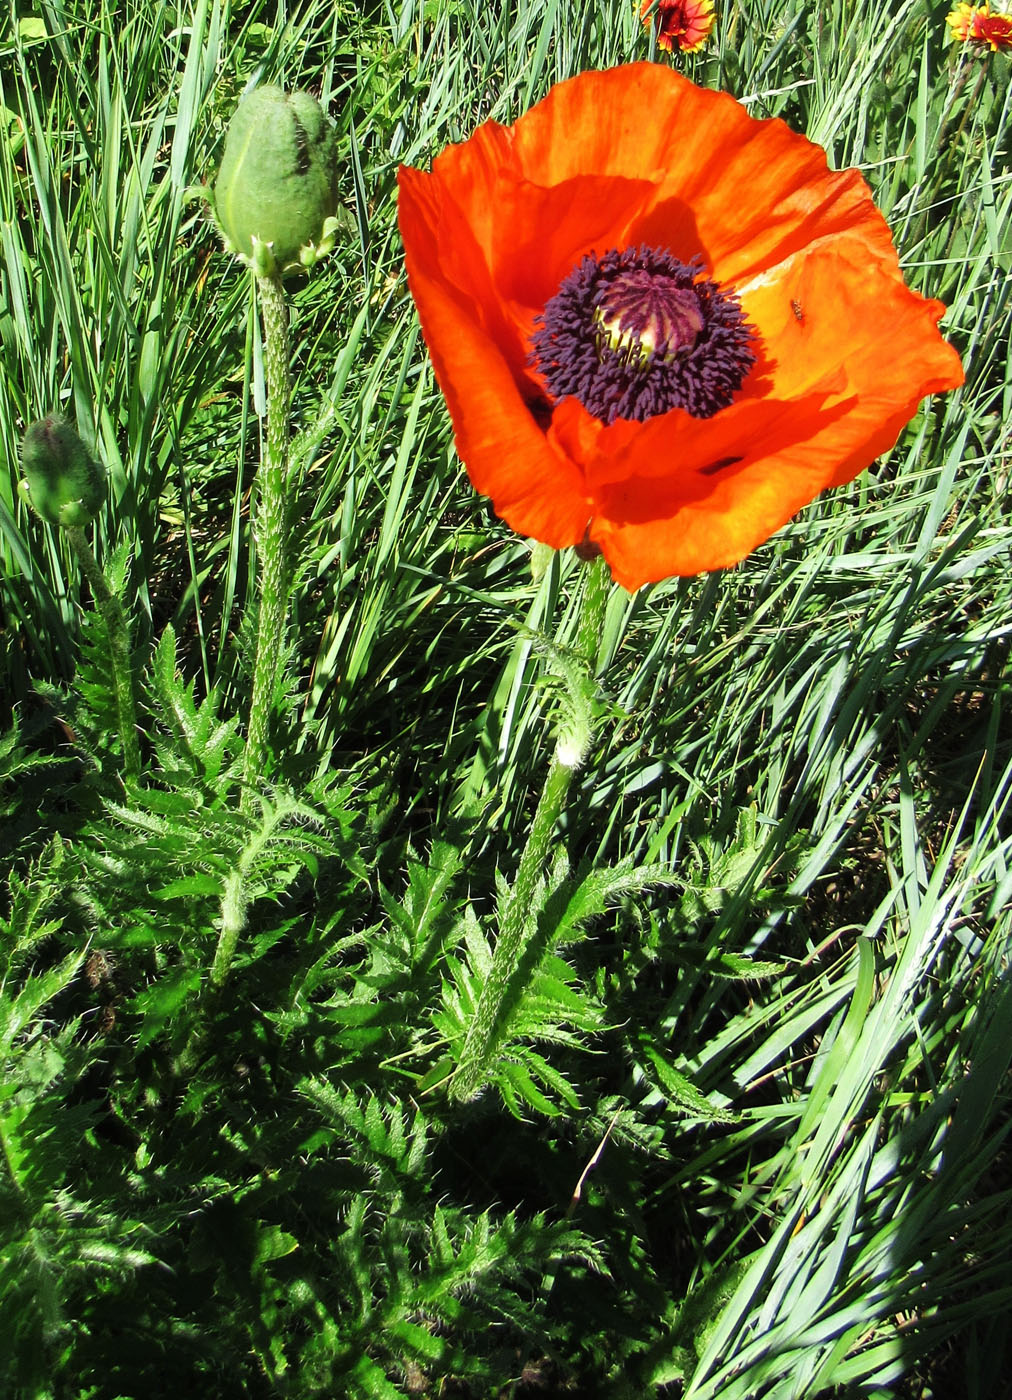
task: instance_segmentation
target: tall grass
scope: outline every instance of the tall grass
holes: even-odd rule
[[[493,871],[515,868],[540,778],[546,721],[541,635],[571,641],[578,608],[576,563],[559,555],[534,581],[528,551],[472,492],[459,465],[404,280],[393,198],[397,163],[421,164],[486,118],[508,121],[573,72],[658,54],[627,0],[267,4],[54,1],[9,8],[0,39],[0,446],[0,555],[5,723],[19,717],[30,751],[3,745],[10,861],[3,1050],[15,1086],[5,1144],[38,1098],[38,1170],[16,1165],[3,1190],[28,1222],[0,1294],[39,1329],[18,1331],[11,1374],[26,1394],[107,1397],[202,1384],[209,1395],[407,1395],[465,1378],[471,1393],[667,1394],[700,1400],[890,1394],[952,1336],[960,1340],[944,1384],[971,1397],[1000,1396],[996,1322],[1012,1304],[1007,1147],[1012,738],[1008,720],[1010,303],[1009,57],[970,58],[945,38],[944,6],[920,0],[726,0],[713,43],[683,68],[823,143],[834,166],[860,165],[893,229],[909,282],[948,305],[944,329],[964,356],[966,388],[925,406],[892,451],[855,483],[818,501],[735,570],[610,597],[599,666],[611,715],[568,808],[566,839],[581,871],[641,860],[677,880],[598,916],[564,956],[597,1013],[596,1031],[549,1048],[575,1094],[514,1117],[495,1095],[454,1114],[439,1099],[440,1067],[476,944],[459,908],[494,901]],[[241,622],[251,588],[249,502],[264,409],[262,344],[247,283],[223,254],[195,187],[210,177],[234,100],[255,80],[311,87],[340,130],[345,230],[333,260],[293,288],[294,399],[300,467],[293,715],[284,771],[316,796],[266,810],[255,838],[219,812],[222,850],[276,862],[204,1086],[178,1084],[164,1037],[203,984],[191,954],[214,920],[197,907],[226,869],[208,831],[249,687]],[[163,748],[157,704],[179,719],[173,763],[200,773],[201,801],[131,811],[69,752],[51,687],[80,676],[81,587],[69,550],[16,497],[23,427],[56,407],[68,413],[111,470],[112,490],[96,543],[105,559],[124,546],[139,670],[159,644],[148,737]],[[191,865],[128,895],[117,884],[137,849],[170,868],[185,824]],[[395,981],[399,932],[412,921],[417,943]],[[107,975],[86,961],[108,946],[122,969]]]

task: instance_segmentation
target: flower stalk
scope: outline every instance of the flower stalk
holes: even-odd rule
[[[268,730],[285,641],[291,577],[287,535],[287,492],[289,471],[291,378],[289,348],[289,317],[280,272],[275,268],[255,276],[262,319],[267,400],[267,421],[262,458],[255,486],[254,536],[257,560],[257,581],[253,604],[256,611],[256,637],[240,811],[249,817],[257,798],[257,781],[266,769],[269,753]],[[211,1005],[226,981],[238,943],[246,925],[249,905],[248,868],[242,860],[229,877],[223,898],[221,926],[210,975],[210,1001]],[[178,1065],[179,1073],[187,1072],[194,1064],[203,1032],[198,1032],[188,1045]]]
[[[284,654],[292,575],[287,535],[289,478],[291,381],[288,308],[281,281],[286,272],[309,269],[332,249],[337,234],[338,184],[335,129],[315,98],[302,90],[287,94],[278,86],[266,85],[247,92],[236,107],[226,133],[222,159],[209,203],[225,247],[254,273],[263,329],[267,414],[260,467],[256,478],[253,513],[256,580],[251,589],[250,610],[255,616],[255,645],[240,811],[248,819],[254,814],[259,780],[269,769],[269,724]],[[226,982],[238,942],[246,926],[250,898],[248,865],[241,861],[229,879],[222,902],[221,929],[210,975],[210,1004]],[[193,1064],[200,1039],[193,1037],[179,1064],[185,1068]]]
[[[288,476],[290,426],[289,421],[291,387],[287,307],[279,272],[256,277],[264,330],[267,424],[263,456],[258,477],[254,533],[258,562],[257,620],[252,692],[244,767],[243,811],[248,813],[254,800],[256,779],[264,770],[268,752],[268,726],[279,670],[287,620],[290,580],[287,542],[285,494]]]
[[[241,934],[245,927],[249,903],[248,870],[242,865],[228,876],[222,899],[221,928],[210,975],[210,986],[212,994],[220,990],[224,983]]]
[[[535,897],[574,774],[584,761],[593,737],[591,715],[584,710],[573,723],[572,717],[559,728],[553,757],[506,905],[489,973],[484,982],[450,1088],[450,1097],[461,1102],[473,1099],[487,1080],[489,1065],[507,1033],[511,1009],[516,1006],[541,962],[548,934],[539,929],[535,911]],[[591,562],[585,581],[576,644],[577,653],[593,679],[610,587],[610,578],[602,557]]]
[[[40,519],[65,531],[91,589],[93,599],[106,625],[125,775],[135,778],[140,774],[140,754],[128,624],[120,603],[98,563],[83,528],[96,519],[106,498],[106,473],[100,461],[92,455],[72,425],[54,413],[29,425],[22,439],[21,456],[24,477],[17,488],[20,496]]]
[[[267,423],[262,459],[257,479],[254,530],[258,577],[255,594],[256,638],[241,809],[248,816],[255,801],[255,783],[267,768],[269,720],[280,669],[286,628],[291,576],[286,535],[286,492],[289,484],[291,376],[289,358],[288,311],[281,280],[287,271],[309,269],[334,246],[338,204],[335,130],[317,100],[305,91],[286,93],[278,86],[265,85],[244,94],[227,128],[222,159],[209,203],[226,248],[254,272],[263,324],[267,397]]]
[[[232,963],[241,936],[246,925],[250,900],[249,887],[249,861],[242,857],[227,878],[222,896],[220,930],[206,991],[203,998],[202,1014],[195,1022],[183,1048],[174,1065],[174,1073],[188,1076],[197,1064],[207,1040],[209,1029]]]
[[[125,775],[136,779],[140,772],[140,754],[133,677],[130,660],[130,646],[127,622],[120,602],[113,592],[92,551],[82,526],[66,526],[65,530],[91,589],[93,597],[106,625]]]

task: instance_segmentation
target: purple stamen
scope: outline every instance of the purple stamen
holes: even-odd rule
[[[705,419],[729,404],[755,362],[755,330],[744,318],[737,295],[702,277],[699,260],[683,264],[664,249],[641,247],[610,251],[600,258],[588,254],[567,276],[536,321],[531,362],[539,370],[554,400],[574,394],[590,413],[609,424],[619,417],[642,421],[675,407]]]

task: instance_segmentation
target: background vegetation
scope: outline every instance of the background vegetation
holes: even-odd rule
[[[1004,1395],[1012,1235],[1008,1157],[1012,737],[1007,706],[1012,599],[1009,568],[1009,58],[962,55],[935,0],[724,0],[714,41],[684,69],[824,143],[833,166],[861,165],[893,229],[910,282],[947,303],[946,331],[965,357],[966,389],[925,406],[892,452],[854,484],[821,500],[734,571],[611,596],[599,668],[609,715],[568,810],[571,872],[553,872],[554,949],[517,1016],[494,1086],[469,1106],[451,1105],[443,1086],[486,963],[500,877],[513,873],[543,773],[551,711],[541,638],[572,639],[580,566],[561,555],[534,581],[530,553],[474,496],[458,463],[403,277],[393,198],[397,163],[420,164],[488,116],[511,121],[558,78],[652,53],[629,0],[402,3],[50,0],[9,8],[0,31],[0,506],[3,918],[0,946],[0,1289],[7,1393],[35,1397],[518,1395],[685,1396],[687,1400],[888,1395],[930,1372],[952,1337],[944,1394]],[[253,814],[236,800],[248,693],[249,502],[263,409],[262,352],[248,278],[221,251],[195,187],[210,178],[237,95],[259,79],[312,89],[340,128],[345,228],[335,256],[293,287],[299,575],[287,694],[279,704],[269,788]],[[112,490],[94,542],[131,615],[146,757],[140,783],[121,783],[102,630],[63,538],[28,515],[15,494],[24,425],[61,408],[108,465]],[[250,921],[229,983],[215,996],[206,983],[226,899],[241,887]]]

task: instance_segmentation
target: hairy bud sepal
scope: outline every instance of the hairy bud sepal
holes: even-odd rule
[[[315,98],[306,92],[284,93],[282,89],[268,84],[243,96],[229,125],[212,201],[215,219],[227,248],[262,277],[308,268],[331,250],[339,227],[335,130]]]
[[[21,455],[24,478],[19,484],[19,494],[41,519],[64,528],[81,527],[94,520],[106,498],[106,475],[103,467],[90,453],[75,430],[59,416],[52,414],[28,426],[23,438]]]

